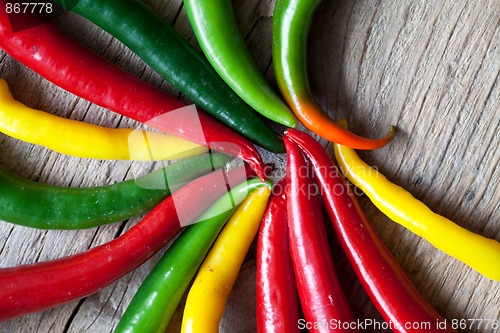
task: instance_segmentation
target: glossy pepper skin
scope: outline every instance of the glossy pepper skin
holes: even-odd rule
[[[224,176],[224,171],[217,171],[191,182],[156,206],[143,220],[119,237],[109,242],[78,254],[49,261],[0,269],[0,316],[0,322],[19,316],[40,311],[60,305],[88,296],[115,281],[147,260],[180,231],[182,226],[193,222],[221,196],[227,191],[227,185],[241,182],[242,169],[234,169]],[[178,218],[182,212],[183,219]]]
[[[463,262],[490,279],[500,282],[500,242],[472,232],[458,225],[446,218],[433,212],[423,203],[414,197],[407,191],[401,187],[389,181],[384,175],[361,160],[354,150],[340,145],[334,145],[335,156],[344,175],[355,185],[361,189],[380,210],[392,220],[425,239],[438,249]]]
[[[138,0],[80,0],[70,6],[71,10],[84,17],[111,34],[129,48],[154,70],[197,105],[226,125],[234,129],[262,147],[273,152],[282,152],[284,148],[281,140],[265,123],[261,117],[256,113],[237,95],[231,89],[220,77],[203,56],[176,33],[174,29],[142,2]],[[64,4],[64,0],[56,0],[55,3]]]
[[[272,49],[274,69],[278,85],[286,101],[300,121],[311,131],[330,141],[340,143],[358,149],[375,149],[380,148],[390,142],[394,135],[394,130],[392,126],[388,135],[380,139],[369,139],[356,135],[341,127],[323,111],[312,95],[309,83],[307,69],[307,39],[313,16],[322,0],[277,0],[273,16],[273,45]]]
[[[227,300],[249,248],[257,232],[271,192],[270,187],[262,186],[251,192],[234,213],[218,237],[212,248],[202,264],[188,294],[184,311],[181,330],[182,333],[191,333],[202,332],[206,333],[219,331],[219,322],[222,317]]]
[[[183,0],[184,7],[197,39],[207,59],[217,72],[232,89],[247,103],[255,110],[265,117],[288,127],[298,127],[298,121],[292,112],[266,80],[252,57],[240,32],[230,0],[215,1],[193,0]]]
[[[181,138],[161,133],[127,128],[108,128],[83,122],[59,117],[29,107],[14,99],[5,80],[0,77],[0,132],[23,141],[43,146],[52,150],[75,157],[111,160],[132,160],[145,161],[175,159],[206,153],[207,148]]]
[[[311,178],[307,176],[309,168],[298,146],[286,137],[284,137],[285,146],[287,151],[287,180],[289,185],[286,194],[287,199],[288,221],[291,254],[296,280],[299,297],[306,322],[315,323],[328,323],[332,321],[353,323],[355,320],[349,305],[341,288],[329,250],[328,242],[319,199]],[[355,327],[344,330],[333,325],[320,325],[318,332],[361,332]]]
[[[299,303],[290,251],[288,229],[288,222],[287,205],[285,197],[286,179],[282,179],[274,188],[262,220],[258,235],[256,265],[256,313],[257,333],[264,333],[278,332],[287,333],[299,332]]]
[[[184,183],[218,168],[222,167],[230,160],[226,155],[218,154],[191,157],[182,160],[142,177],[106,186],[82,188],[59,187],[36,182],[19,177],[0,167],[0,220],[33,228],[44,229],[81,229],[94,227],[127,219],[150,210]]]
[[[258,179],[252,179],[235,187],[216,202],[199,218],[200,222],[188,227],[175,241],[142,283],[117,326],[114,333],[129,332],[147,333],[152,332],[165,332],[173,315],[177,308],[180,301],[213,243],[226,222],[238,206],[250,192],[261,186],[271,186],[270,182],[264,183]]]
[[[0,11],[0,47],[11,56],[43,77],[64,89],[93,103],[148,125],[160,131],[181,137],[209,148],[242,158],[255,170],[261,179],[265,179],[263,162],[255,147],[243,137],[194,107],[188,107],[180,101],[169,96],[140,80],[128,74],[75,41],[49,23],[41,24],[26,30],[12,33],[6,11]]]
[[[456,331],[451,328],[449,324],[445,328],[437,327],[437,323],[441,324],[446,321],[421,295],[389,250],[377,234],[373,227],[364,214],[355,196],[346,182],[341,173],[324,148],[319,143],[306,133],[291,129],[287,131],[286,136],[296,143],[307,157],[314,171],[315,179],[320,187],[324,204],[337,238],[353,269],[368,295],[385,320],[393,323],[394,331],[399,333],[422,332],[414,326],[407,327],[405,323],[431,323],[431,328],[424,330],[429,333],[446,332],[451,333]]]

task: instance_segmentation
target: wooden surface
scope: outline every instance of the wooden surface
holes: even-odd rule
[[[376,137],[384,134],[389,124],[398,125],[397,137],[387,148],[374,152],[361,152],[362,157],[392,180],[406,188],[437,212],[478,233],[500,241],[499,205],[500,113],[500,0],[377,1],[361,0],[324,0],[314,21],[310,38],[309,61],[313,90],[320,103],[334,118],[347,117],[353,130],[362,135]],[[456,260],[452,259],[382,215],[364,196],[359,200],[376,229],[419,290],[436,309],[448,319],[500,319],[500,285],[485,278]],[[62,155],[0,135],[0,164],[20,175],[36,181],[65,186],[90,186],[107,184],[133,177],[160,164],[83,160]],[[95,295],[45,312],[30,315],[0,324],[0,332],[111,332],[143,279],[158,259],[158,255],[141,267]],[[79,252],[110,240],[137,222],[137,218],[126,222],[84,231],[42,231],[0,223],[0,266],[4,267],[47,260]],[[15,97],[28,105],[54,114],[112,127],[135,126],[134,122],[119,117],[74,96],[47,82],[2,52],[0,56],[0,73],[9,83]],[[120,67],[168,92],[176,94],[167,84],[118,42],[88,22],[68,13],[57,22],[60,27]],[[243,33],[260,67],[274,85],[271,61],[271,20],[274,1],[235,0],[234,4]],[[224,332],[255,332],[254,255],[250,253],[240,275],[221,326]],[[381,320],[340,251],[334,251],[338,272],[356,317]],[[150,5],[196,46],[180,0],[149,0]],[[266,161],[276,164],[275,177],[283,173],[285,156],[264,154]],[[168,332],[178,332],[181,312],[178,311]],[[494,329],[474,328],[463,332],[494,332]]]

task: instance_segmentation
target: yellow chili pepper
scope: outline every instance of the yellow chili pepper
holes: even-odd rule
[[[403,188],[391,182],[379,172],[361,160],[354,150],[345,146],[334,144],[335,156],[342,171],[351,182],[363,191],[378,208],[393,221],[403,226],[428,241],[437,248],[465,263],[490,279],[500,281],[500,242],[482,236],[472,232],[458,225],[446,218],[431,211],[425,204],[418,200]],[[341,125],[346,126],[343,120]]]
[[[221,233],[201,266],[188,295],[184,311],[181,333],[203,333],[218,332],[220,320],[223,314],[226,302],[248,250],[259,228],[271,191],[269,187],[263,186],[253,191],[234,213]]]
[[[161,133],[125,128],[121,129],[107,128],[91,124],[59,117],[29,107],[14,99],[5,80],[0,77],[0,131],[12,137],[31,143],[43,146],[63,154],[84,158],[90,158],[110,160],[128,160],[147,161],[183,158],[207,152],[207,148],[183,139]]]

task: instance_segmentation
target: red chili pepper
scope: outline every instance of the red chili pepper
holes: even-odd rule
[[[191,223],[215,201],[227,191],[228,185],[236,185],[246,179],[245,168],[236,168],[226,174],[225,171],[219,170],[189,183],[162,202],[136,225],[119,237],[107,243],[78,254],[49,261],[0,269],[0,322],[29,313],[37,312],[88,296],[123,276],[143,263],[161,248],[187,224]]]
[[[314,170],[315,178],[320,186],[326,208],[337,237],[355,272],[372,301],[387,322],[393,322],[394,332],[423,332],[418,327],[419,323],[428,323],[432,326],[424,332],[455,332],[422,296],[405,273],[391,253],[384,244],[364,214],[356,199],[339,170],[322,146],[306,133],[290,129],[285,136],[286,142],[291,139],[299,146],[310,161]]]
[[[287,333],[300,332],[298,325],[299,319],[299,304],[289,245],[287,205],[285,195],[286,182],[283,178],[274,188],[263,218],[258,236],[256,266],[256,309],[257,329],[259,333],[280,332]]]
[[[287,178],[289,186],[286,192],[287,200],[290,245],[290,249],[295,273],[299,296],[306,321],[317,327],[319,332],[360,332],[356,329],[353,315],[341,288],[329,250],[322,213],[318,196],[313,194],[314,184],[308,176],[308,165],[298,146],[285,136],[284,141],[288,155],[287,162]],[[330,323],[349,323],[348,330],[338,325],[330,325]]]
[[[26,30],[12,33],[6,11],[0,11],[0,47],[11,56],[48,80],[66,90],[91,102],[170,134],[179,136],[216,150],[240,157],[252,166],[262,180],[264,177],[264,165],[257,150],[247,139],[226,127],[207,115],[193,108],[186,108],[186,105],[125,72],[72,39],[64,33],[48,23],[42,24]]]

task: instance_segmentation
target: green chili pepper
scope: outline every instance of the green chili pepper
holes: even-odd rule
[[[392,140],[396,128],[391,126],[389,132],[385,137],[377,139],[366,138],[352,133],[338,125],[321,107],[315,100],[310,87],[307,68],[307,39],[314,14],[322,0],[277,0],[273,14],[272,31],[273,38],[272,51],[274,69],[278,86],[284,98],[298,119],[311,131],[330,141],[358,149],[376,149],[382,147]]]
[[[236,208],[253,189],[265,185],[271,188],[271,184],[268,180],[265,184],[256,177],[235,187],[222,197],[199,218],[200,222],[188,227],[171,246],[144,281],[132,300],[114,332],[165,332],[171,318],[191,281],[223,226],[232,214]]]
[[[0,220],[29,227],[43,229],[80,229],[94,227],[123,220],[140,214],[152,208],[177,188],[185,182],[224,166],[229,160],[228,156],[221,154],[206,154],[184,159],[142,177],[107,186],[87,188],[78,188],[58,187],[31,181],[15,175],[0,167]]]
[[[264,148],[274,152],[284,152],[284,146],[281,140],[259,115],[252,110],[222,79],[212,67],[209,62],[180,36],[166,22],[143,3],[137,0],[82,0],[69,4],[67,0],[55,0],[55,2],[66,6],[76,13],[86,18],[112,35],[123,43],[135,53],[154,70],[181,92],[206,111],[219,120]]]
[[[251,55],[239,30],[238,26],[230,0],[215,1],[183,0],[186,12],[198,41],[208,60],[223,79],[242,99],[265,117],[289,127],[298,127],[298,121],[292,112],[266,80]]]

